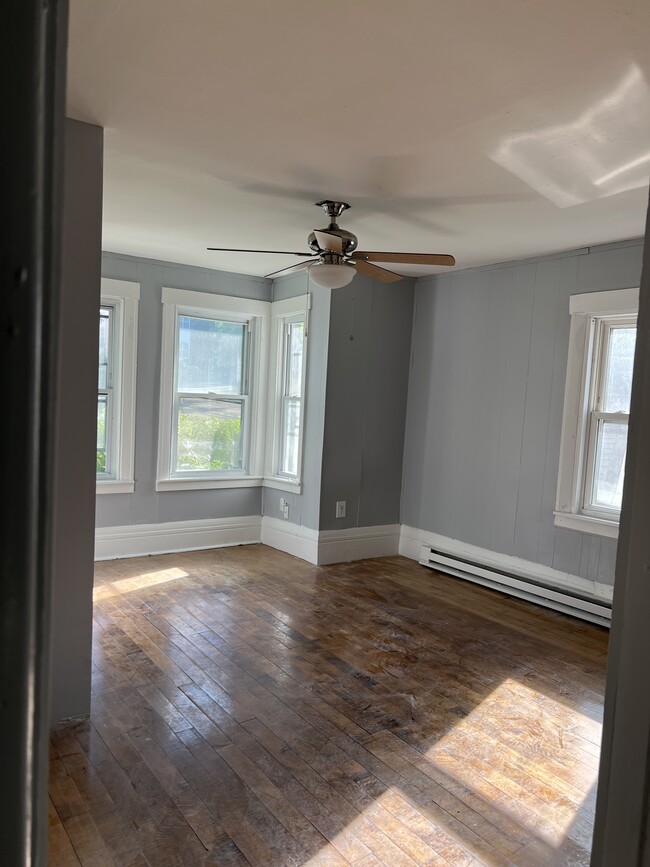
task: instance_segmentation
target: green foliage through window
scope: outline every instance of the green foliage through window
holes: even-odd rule
[[[178,415],[177,460],[177,470],[224,470],[241,468],[241,417],[229,418],[221,418],[193,412],[187,413],[180,411]]]
[[[106,404],[104,395],[100,395],[98,403],[97,426],[97,445],[96,468],[97,473],[106,473]]]

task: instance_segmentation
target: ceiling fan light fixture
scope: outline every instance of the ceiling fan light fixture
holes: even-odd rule
[[[321,262],[317,262],[309,266],[309,276],[313,283],[322,288],[329,289],[335,289],[343,287],[349,284],[356,274],[356,270],[353,265],[345,263],[340,264]]]

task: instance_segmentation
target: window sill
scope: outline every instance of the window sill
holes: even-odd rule
[[[200,490],[209,489],[220,489],[254,487],[260,487],[263,481],[261,476],[239,476],[241,477],[223,478],[183,478],[159,479],[156,483],[156,491]]]
[[[299,481],[292,481],[286,478],[280,477],[265,476],[263,480],[263,486],[265,487],[297,494],[302,494],[302,483]]]
[[[580,514],[561,512],[554,512],[554,522],[556,526],[611,538],[618,539],[619,524],[618,521],[597,518]]]
[[[98,479],[96,482],[96,495],[134,493],[135,481],[130,481],[107,479]]]

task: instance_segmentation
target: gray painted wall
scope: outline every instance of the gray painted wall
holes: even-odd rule
[[[351,285],[332,291],[320,503],[320,529],[337,529],[399,523],[400,518],[400,500],[406,407],[413,312],[414,280],[408,279],[396,284],[384,284],[358,274]],[[347,516],[341,520],[336,518],[335,505],[340,499],[347,502]]]
[[[100,291],[102,193],[103,179],[103,130],[96,126],[69,120],[66,124],[64,154],[63,233],[58,391],[56,405],[56,466],[53,562],[51,671],[51,722],[90,713],[90,697],[95,473],[96,402],[98,339],[97,316]]]
[[[513,555],[605,583],[613,583],[616,541],[560,528],[553,525],[569,330],[569,295],[585,292],[639,286],[643,245],[636,241],[568,252],[544,259],[510,263],[418,280],[416,291],[412,367],[409,388],[402,501],[402,523],[502,553]]]
[[[288,521],[314,529],[319,528],[321,474],[323,447],[323,433],[325,414],[325,394],[327,377],[328,340],[330,316],[330,291],[309,283],[307,274],[303,273],[273,281],[273,301],[312,293],[312,307],[310,312],[308,345],[303,461],[303,485],[301,494],[294,494],[265,487],[263,491],[263,515],[281,519],[280,499],[284,498],[289,504]]]
[[[101,527],[257,515],[261,514],[261,488],[247,488],[195,491],[171,491],[159,492],[155,490],[157,450],[162,314],[162,286],[271,301],[271,281],[260,278],[104,252],[102,259],[102,277],[140,282],[140,298],[138,322],[138,356],[136,410],[135,491],[131,494],[104,494],[97,496],[97,526]]]

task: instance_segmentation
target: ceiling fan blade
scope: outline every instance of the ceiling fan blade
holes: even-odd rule
[[[290,255],[302,257],[305,256],[318,255],[307,252],[280,251],[243,249],[237,248],[218,248],[208,247],[207,250],[212,251],[237,252],[248,253],[278,254],[281,255]]]
[[[456,264],[454,256],[443,254],[408,253],[355,251],[349,255],[354,259],[358,260],[396,263],[426,265],[452,266]]]
[[[314,258],[288,267],[266,275],[264,276],[267,278],[272,279],[300,271],[308,267],[314,263]]]
[[[343,246],[342,239],[336,234],[325,231],[315,230],[314,234],[321,250],[327,251],[339,255],[343,255]]]
[[[372,278],[387,283],[396,282],[403,279],[402,275],[397,274],[393,272],[375,265],[363,260],[355,260],[353,262],[354,266],[358,272],[363,273]]]

